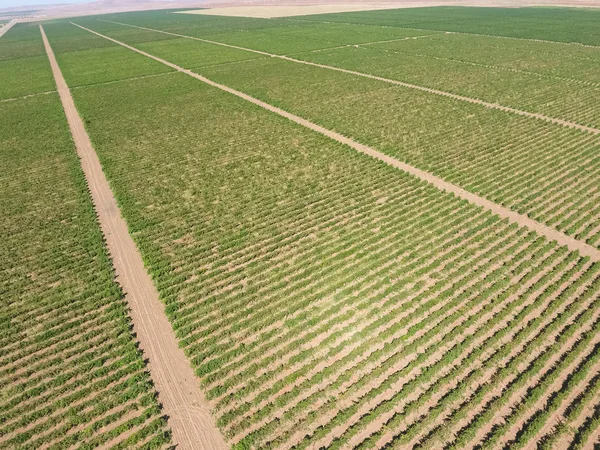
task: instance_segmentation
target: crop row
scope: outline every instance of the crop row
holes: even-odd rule
[[[2,38],[0,42],[0,95],[0,101],[54,90],[55,86],[49,64],[44,52],[41,36],[38,27],[31,24],[15,24]]]
[[[3,244],[0,254],[3,268],[0,278],[0,289],[3,298],[0,368],[0,447],[9,448],[160,448],[169,443],[170,437],[141,354],[135,342],[122,293],[114,281],[114,275],[58,97],[55,93],[0,104],[0,201]]]

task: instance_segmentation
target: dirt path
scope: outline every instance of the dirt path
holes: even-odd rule
[[[227,447],[211,416],[208,405],[199,387],[199,382],[182,350],[178,346],[176,338],[164,311],[164,306],[159,300],[157,291],[144,267],[141,256],[130,235],[91,143],[43,29],[40,24],[40,29],[59,93],[98,217],[110,254],[113,259],[117,280],[125,292],[127,302],[130,308],[133,325],[145,357],[149,360],[148,367],[173,435],[173,440],[179,449],[223,449]]]
[[[13,19],[10,21],[0,29],[0,37],[1,37],[9,31],[17,22],[15,19]]]
[[[217,88],[241,98],[286,118],[296,123],[326,136],[365,154],[391,165],[435,186],[440,190],[452,193],[458,197],[480,206],[509,221],[528,228],[549,239],[557,242],[573,251],[579,251],[581,255],[590,257],[593,261],[600,262],[600,250],[518,213],[465,190],[436,176],[393,158],[365,145],[359,143],[340,134],[315,124],[307,120],[252,97],[246,94],[220,84],[186,69],[121,42],[71,22],[74,25],[78,27],[173,68]]]
[[[527,117],[534,118],[596,134],[600,134],[600,129],[586,126],[577,123],[525,111],[456,94],[441,90],[435,89],[369,74],[327,65],[315,63],[286,56],[265,52],[205,39],[184,35],[117,22],[99,19],[106,22],[161,33],[178,37],[185,38],[255,53],[288,61],[340,72],[384,82],[451,98],[457,100],[480,105],[485,107],[519,115]]]

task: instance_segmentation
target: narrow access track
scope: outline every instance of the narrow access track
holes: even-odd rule
[[[0,37],[1,37],[9,31],[17,22],[17,20],[16,19],[12,19],[5,25],[1,28],[0,29]]]
[[[290,57],[223,43],[215,41],[148,28],[124,23],[99,19],[105,22],[156,32],[178,37],[189,39],[255,53],[292,62],[340,72],[380,81],[450,98],[461,101],[483,106],[487,108],[494,109],[518,115],[537,119],[595,134],[600,134],[600,129],[582,125],[577,123],[556,118],[537,113],[533,113],[493,103],[440,90],[392,79],[377,76],[366,73],[323,64],[315,63]]]
[[[600,250],[594,247],[509,209],[463,189],[436,176],[391,157],[363,144],[359,143],[340,134],[322,127],[307,120],[224,85],[215,82],[198,74],[112,38],[71,22],[73,25],[175,69],[217,88],[234,95],[290,120],[300,125],[317,132],[354,149],[410,174],[433,185],[440,190],[451,193],[464,200],[484,208],[509,221],[528,228],[547,238],[567,247],[572,251],[576,251],[596,262],[600,262]]]
[[[149,361],[148,368],[172,432],[173,443],[180,449],[199,450],[227,449],[226,444],[211,415],[208,404],[200,389],[199,383],[184,353],[178,346],[176,337],[166,316],[156,288],[144,267],[141,255],[129,233],[126,225],[83,124],[41,24],[40,30],[66,116],[88,185],[101,228],[114,264],[117,280],[125,292],[125,298],[130,309],[133,327],[145,356]]]

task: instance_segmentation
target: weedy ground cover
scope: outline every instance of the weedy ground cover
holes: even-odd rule
[[[160,448],[169,442],[169,434],[141,355],[136,345],[121,291],[114,280],[114,275],[57,94],[50,94],[0,104],[0,202],[3,243],[0,253],[0,289],[2,293],[0,385],[2,390],[0,410],[0,446],[7,448],[68,448],[76,445],[80,448],[93,448],[103,445],[116,448]]]

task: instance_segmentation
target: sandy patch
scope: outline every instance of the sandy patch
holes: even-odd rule
[[[393,2],[388,0],[241,0],[93,0],[85,3],[65,3],[34,6],[34,11],[25,16],[19,15],[18,22],[27,22],[69,17],[74,17],[133,11],[185,8],[211,8],[212,12],[191,10],[187,13],[200,14],[257,17],[282,17],[296,15],[358,11],[397,8],[406,8],[440,6],[478,6],[501,7],[542,6],[558,6],[600,8],[600,0],[397,0]],[[23,10],[22,6],[0,9],[0,14],[7,19],[15,17],[15,13]],[[275,15],[275,9],[283,8],[292,8],[284,15]],[[259,11],[267,9],[274,11],[266,13]],[[292,10],[300,7],[299,13]],[[237,10],[241,12],[233,14]]]
[[[186,14],[213,15],[242,17],[265,18],[271,18],[317,14],[345,12],[385,9],[392,9],[400,7],[409,7],[407,2],[401,5],[392,3],[386,3],[382,4],[331,4],[309,5],[273,6],[241,6],[219,7],[215,8],[178,12]],[[422,5],[422,2],[411,2],[415,6]]]
[[[176,12],[184,14],[213,15],[239,17],[266,18],[272,18],[318,14],[390,9],[442,6],[466,6],[511,7],[546,5],[551,6],[565,6],[598,7],[600,4],[599,0],[548,0],[544,1],[528,0],[428,0],[389,2],[364,1],[351,3],[338,2],[330,0],[322,4],[311,4],[307,1],[297,2],[305,4],[281,5],[257,4],[257,0],[235,2],[217,1],[207,3],[207,9],[192,10]]]
[[[12,20],[7,23],[0,26],[0,37],[4,35],[6,33],[16,24],[16,20]]]

